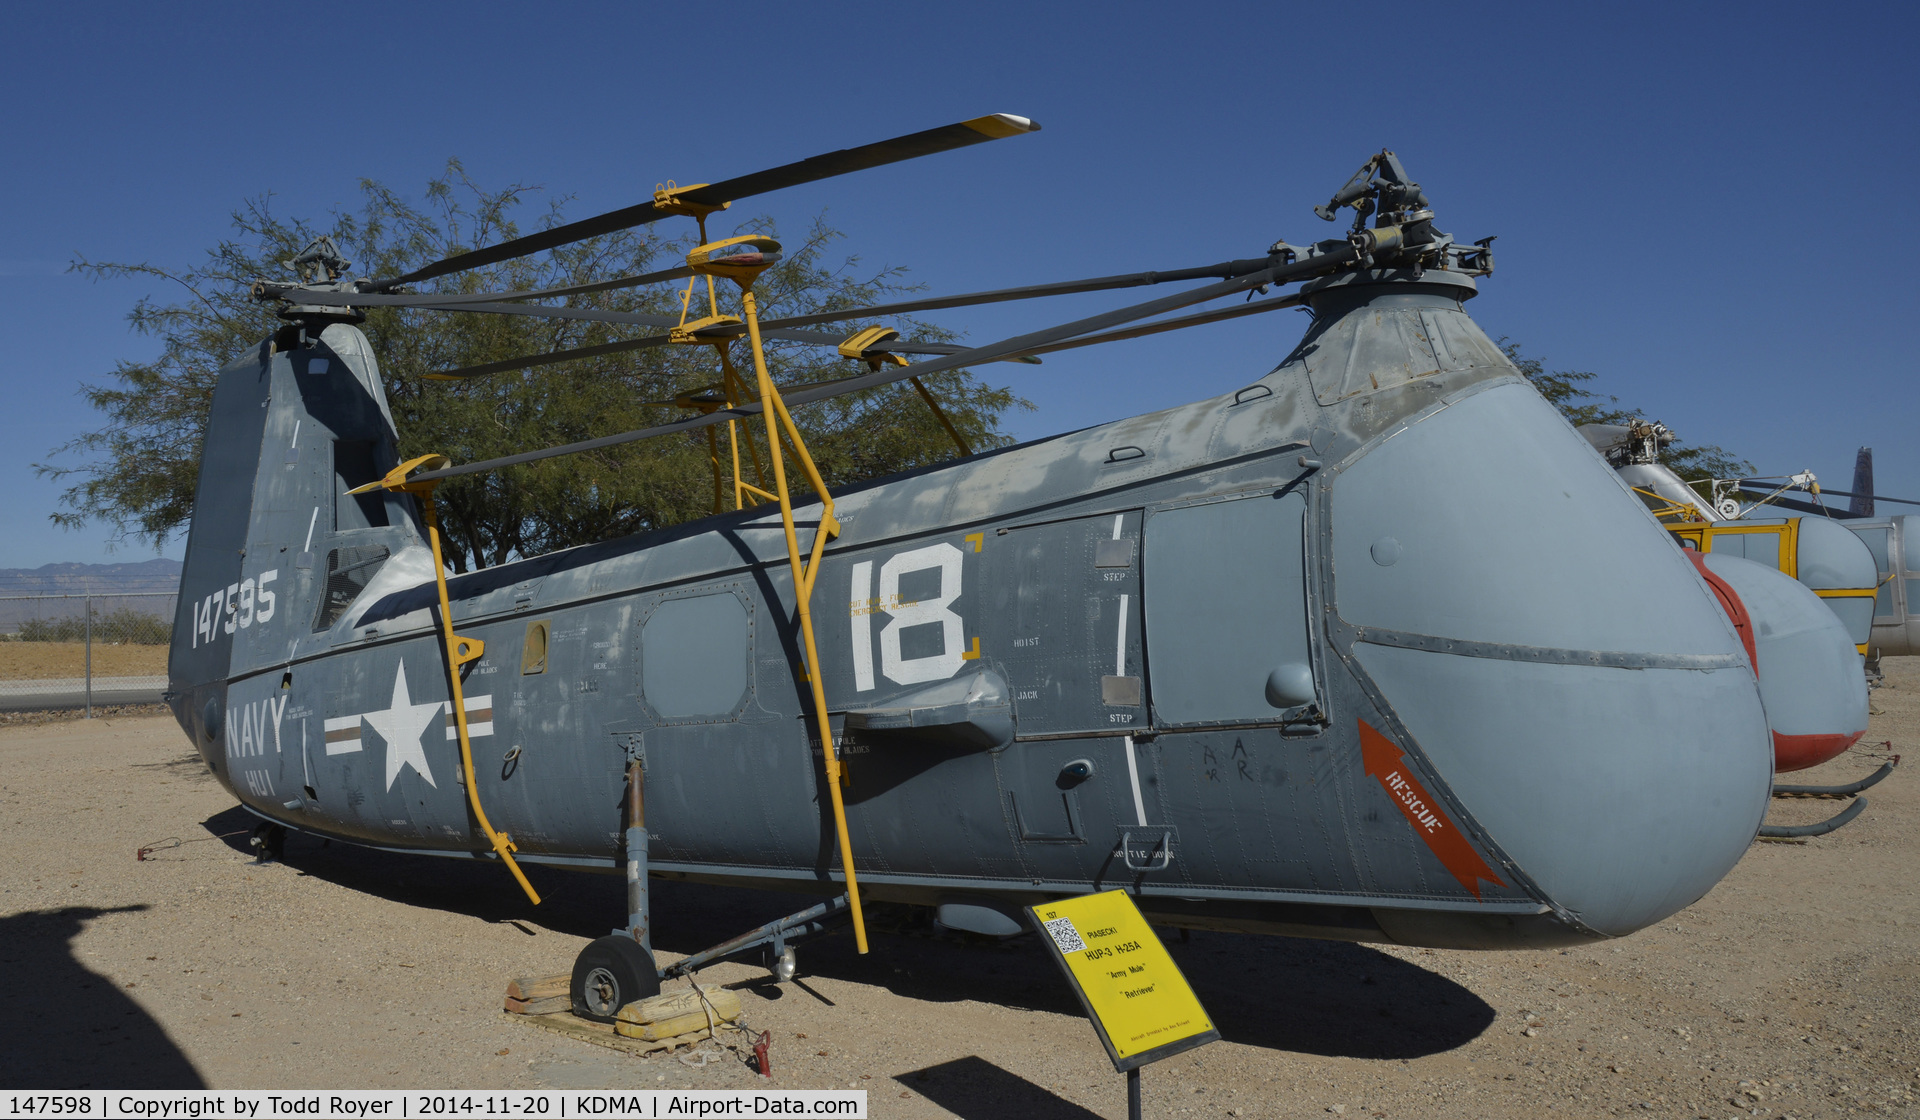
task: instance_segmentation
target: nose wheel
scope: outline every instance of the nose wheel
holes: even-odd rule
[[[593,1021],[613,1023],[621,1006],[660,994],[660,983],[651,954],[628,935],[609,935],[591,942],[578,956],[571,976],[570,997],[575,1014]]]
[[[262,823],[254,829],[249,841],[250,847],[254,849],[257,863],[265,864],[281,860],[284,855],[286,828],[278,824]]]
[[[764,952],[764,963],[777,982],[785,983],[793,980],[797,974],[797,951],[794,946],[788,945],[776,954],[770,945]]]

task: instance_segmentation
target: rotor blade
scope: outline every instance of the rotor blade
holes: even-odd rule
[[[393,306],[421,310],[474,312],[550,318],[583,320],[662,327],[674,326],[680,322],[679,316],[656,313],[614,311],[592,308],[554,307],[545,305],[503,302],[483,295],[468,297],[449,297],[431,294],[397,295],[319,291],[302,291],[282,297],[298,303],[310,303],[323,306],[361,307]]]
[[[503,360],[480,365],[427,373],[425,377],[435,380],[462,380],[667,344],[670,340],[668,335],[654,335],[641,338]],[[638,313],[594,312],[579,308],[582,313],[548,317],[593,319],[612,322],[637,322],[643,325],[672,327],[678,323],[677,316],[642,316]],[[843,336],[796,330],[762,330],[762,336],[767,339],[837,347],[844,340]],[[917,342],[887,343],[886,349],[891,352],[938,355],[962,353],[967,347],[952,344]],[[721,325],[698,332],[698,337],[718,341],[739,337],[747,333],[744,325]],[[498,307],[469,307],[458,309],[529,314]],[[1017,356],[1001,359],[1039,365],[1039,359]]]
[[[854,379],[858,374],[846,377],[831,379],[820,382],[776,385],[776,389],[782,394],[783,400],[789,392],[802,387],[831,387]],[[689,407],[677,399],[653,400],[640,402],[648,406],[682,408]],[[717,385],[707,387],[708,391],[719,387]]]
[[[763,327],[793,327],[867,317],[874,317],[1060,295],[1075,294],[1205,278],[1229,278],[1266,268],[1274,262],[1268,258],[1222,262],[1214,265],[1169,271],[1152,271],[915,300],[782,318],[763,323]]]
[[[1864,495],[1852,492],[1829,489],[1823,487],[1822,494],[1832,494],[1849,498],[1868,496],[1876,502],[1889,502],[1897,504],[1920,506],[1920,501],[1887,497],[1879,495]]]
[[[1808,502],[1797,500],[1774,494],[1771,490],[1749,489],[1743,486],[1736,486],[1736,492],[1753,499],[1767,499],[1756,503],[1756,509],[1760,506],[1769,506],[1809,514],[1817,514],[1831,518],[1835,515],[1833,510]]]
[[[303,291],[290,298],[323,306],[396,306],[419,310],[468,312],[673,328],[682,321],[675,315],[497,302],[465,302],[447,305],[432,296]],[[460,379],[656,345],[668,340],[663,336],[557,352],[427,375],[435,379]],[[838,347],[846,338],[840,335],[767,326],[762,329],[763,337],[778,341]],[[890,352],[941,355],[957,353],[967,348],[952,344],[893,340],[880,349]],[[746,335],[744,324],[714,326],[699,332],[699,336],[717,341]],[[1024,357],[1005,360],[1028,361]]]
[[[579,285],[524,291],[484,293],[419,293],[403,295],[303,290],[300,285],[259,282],[252,287],[255,299],[285,299],[292,302],[330,306],[371,307],[375,306],[451,308],[455,305],[484,302],[530,300],[585,294],[684,279],[694,274],[691,267],[683,265],[676,268]]]
[[[1106,332],[1034,348],[1023,353],[1027,356],[1034,356],[1109,342],[1122,341],[1190,327],[1235,319],[1265,312],[1304,305],[1304,297],[1294,294],[1286,296],[1242,304],[1235,307],[1151,323],[1138,327]]]
[[[1892,498],[1879,495],[1866,495],[1822,487],[1820,491],[1821,495],[1833,495],[1849,498],[1866,496],[1877,502],[1890,502],[1896,504],[1920,506],[1920,501]],[[1771,489],[1763,490],[1759,488],[1767,485],[1762,481],[1741,479],[1736,482],[1744,491],[1751,487],[1754,493],[1770,493]]]
[[[905,367],[895,367],[782,395],[789,407],[911,378],[1029,352],[1039,347],[1274,282],[1287,281],[1334,270],[1357,259],[1354,247],[1346,245],[1330,253],[1135,305]],[[435,480],[464,476],[564,455],[597,450],[654,437],[696,430],[729,420],[752,417],[762,410],[757,402],[657,426],[415,475],[413,481]]]
[[[667,335],[657,335],[579,348],[545,354],[532,355],[446,371],[429,372],[423,376],[430,380],[459,381],[566,361],[602,356],[665,345],[670,341]]]
[[[1243,259],[1178,270],[1149,271],[900,302],[768,320],[762,324],[763,336],[788,341],[824,343],[824,336],[804,336],[783,329],[827,322],[1097,291],[1213,277],[1231,278],[1269,266],[1271,259]],[[294,298],[334,306],[401,306],[430,310],[455,310],[667,326],[679,321],[666,316],[566,308],[529,308],[496,304],[479,295],[441,301],[430,295],[404,296],[314,292],[301,292]],[[660,279],[681,278],[689,272],[684,269],[575,288],[526,293],[504,293],[495,298],[525,298],[569,294]],[[436,379],[463,379],[524,367],[498,362],[431,375]],[[526,364],[537,365],[614,352],[594,346],[586,352],[563,351]],[[887,347],[894,352],[948,354],[964,348],[904,343]],[[1253,313],[1236,309],[1181,325],[1197,325]],[[743,327],[710,331],[714,337],[735,337],[746,332]],[[1179,328],[1168,325],[1124,336],[1129,338]],[[294,288],[266,285],[261,290],[275,296]],[[654,344],[646,340],[635,340],[635,347]],[[1005,360],[1027,361],[1026,355]],[[1119,335],[1102,341],[1120,341]]]
[[[994,114],[854,148],[841,150],[679,193],[677,198],[702,206],[712,206],[788,187],[996,139],[1037,131],[1040,126],[1028,119],[1006,114]],[[569,243],[649,223],[673,213],[650,201],[446,258],[399,277],[374,283],[378,290],[521,257]]]
[[[452,310],[558,319],[591,321],[659,327],[674,327],[682,321],[678,316],[650,313],[609,311],[589,308],[558,308],[533,305],[480,303],[446,307],[424,306],[421,310]],[[762,336],[768,339],[837,347],[845,340],[845,336],[820,332],[776,328],[763,324]],[[890,341],[884,349],[902,353],[947,355],[960,352],[966,347],[950,344]],[[743,324],[715,326],[699,332],[700,337],[717,340],[740,337],[748,332]]]
[[[494,297],[500,299],[525,300],[562,297],[679,280],[695,275],[691,266],[682,265],[674,268],[599,282],[518,293],[507,293]]]
[[[884,369],[847,382],[843,393],[964,366],[1032,352],[1036,348],[1273,283],[1285,282],[1333,271],[1357,260],[1358,252],[1350,243],[1323,255],[1284,265],[1274,265],[1260,271],[1034,332],[953,355],[902,367]],[[831,394],[813,388],[783,398],[790,404],[804,404]]]

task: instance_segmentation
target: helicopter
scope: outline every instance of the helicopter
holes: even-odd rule
[[[1801,513],[1830,518],[1858,535],[1873,556],[1877,579],[1868,650],[1869,666],[1876,667],[1882,656],[1912,656],[1920,654],[1920,513],[1876,513],[1877,501],[1903,507],[1920,507],[1920,501],[1874,494],[1872,447],[1858,448],[1851,491],[1827,490],[1823,492],[1848,499],[1847,509],[1840,513],[1820,501],[1818,487],[1796,486],[1799,476],[1792,477],[1784,487],[1772,479],[1736,479],[1715,481],[1724,502],[1736,495],[1757,500],[1754,505],[1772,504]],[[1789,488],[1813,489],[1811,502],[1784,496]]]
[[[1858,448],[1851,490],[1823,489],[1811,471],[1770,478],[1712,479],[1705,497],[1659,460],[1659,452],[1677,437],[1663,424],[1636,419],[1626,425],[1588,424],[1579,429],[1659,518],[1694,549],[1709,550],[1724,537],[1734,553],[1753,556],[1808,584],[1847,625],[1872,674],[1881,656],[1911,656],[1920,651],[1920,553],[1910,558],[1906,541],[1920,539],[1920,514],[1875,515],[1875,502],[1920,507],[1920,502],[1874,494],[1872,448]],[[1861,552],[1807,516],[1853,532],[1865,546],[1874,570],[1868,578]],[[1812,534],[1806,574],[1801,574],[1802,531]],[[1846,498],[1849,504],[1839,511],[1820,500],[1823,494]],[[1774,508],[1802,516],[1767,518]],[[1810,501],[1788,497],[1793,490],[1810,493]]]
[[[1023,932],[1022,905],[1121,886],[1163,926],[1464,948],[1557,947],[1628,935],[1694,902],[1734,865],[1753,839],[1768,803],[1773,747],[1752,660],[1706,579],[1463,309],[1493,269],[1492,239],[1457,243],[1392,150],[1373,155],[1314,213],[1352,225],[1311,244],[1276,242],[1248,259],[852,309],[800,323],[760,320],[752,283],[780,251],[766,236],[707,239],[706,219],[737,200],[801,182],[1039,131],[1029,118],[997,114],[706,185],[663,188],[635,206],[453,256],[399,277],[355,277],[330,243],[302,254],[297,281],[256,284],[287,325],[218,375],[187,545],[167,698],[185,734],[272,841],[289,829],[389,850],[498,862],[538,902],[522,864],[612,872],[627,878],[627,923],[582,949],[571,977],[575,1013],[602,1019],[711,959],[759,950],[781,980],[793,976],[796,943],[845,924],[867,952],[863,899],[931,908],[941,926],[994,937]],[[952,369],[1282,309],[1308,307],[1312,325],[1278,362],[1197,401],[829,492],[791,416],[809,402]],[[370,306],[605,319],[648,329],[626,345],[711,347],[720,380],[673,423],[469,464],[399,444],[373,351],[353,317]],[[661,435],[709,433],[722,512],[697,522],[448,576],[432,494],[444,480]],[[420,288],[434,278],[669,217],[693,219],[701,239],[682,267],[630,280],[690,284],[679,318],[538,302],[566,291],[451,296]],[[1042,296],[1196,282],[1171,294],[982,345],[931,349],[882,326],[835,335],[820,324]],[[815,900],[794,914],[662,968],[650,951],[650,876],[779,890]],[[836,382],[780,387],[767,372],[765,340],[829,345],[866,368]],[[566,352],[441,373],[456,380],[589,356]],[[1186,310],[1242,294],[1227,310]]]
[[[1803,515],[1770,518],[1766,498],[1776,498],[1782,487],[1744,508],[1718,484],[1709,503],[1658,457],[1677,438],[1665,424],[1636,419],[1625,425],[1587,424],[1577,429],[1697,564],[1749,646],[1773,736],[1776,773],[1808,769],[1840,756],[1861,738],[1868,726],[1867,655],[1876,597],[1875,558],[1862,538],[1832,519]],[[1787,482],[1819,491],[1810,471]]]

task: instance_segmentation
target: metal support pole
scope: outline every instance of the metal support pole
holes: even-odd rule
[[[85,656],[84,681],[85,697],[85,718],[89,719],[93,718],[91,689],[92,671],[91,661],[92,641],[92,596],[87,594],[84,601],[85,607]]]
[[[777,935],[783,940],[814,936],[825,932],[850,915],[850,895],[840,895],[807,909],[769,923],[678,961],[660,970],[661,979],[669,979],[695,971],[714,961],[755,946],[773,941]]]
[[[1137,1066],[1127,1071],[1128,1120],[1142,1120],[1142,1104],[1140,1070]]]
[[[644,771],[641,761],[635,760],[628,769],[627,825],[625,837],[627,859],[628,903],[629,911],[627,931],[651,957],[648,870],[648,839],[644,811]]]

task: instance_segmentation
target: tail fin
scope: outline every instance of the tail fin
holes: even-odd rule
[[[415,507],[405,495],[346,496],[345,490],[381,476],[398,462],[395,430],[370,345],[357,327],[333,322],[315,336],[291,327],[220,373],[207,423],[169,663],[169,696],[177,718],[223,778],[220,748],[227,681],[287,665],[330,639],[327,630],[385,557],[421,539]]]
[[[1863,446],[1858,449],[1851,489],[1853,495],[1849,507],[1849,515],[1853,517],[1870,517],[1874,515],[1873,484],[1873,459],[1871,447]]]

